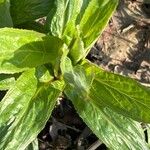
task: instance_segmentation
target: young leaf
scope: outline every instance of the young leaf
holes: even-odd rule
[[[50,63],[54,66],[55,65],[55,61],[60,57],[61,49],[63,46],[63,42],[57,38],[55,37],[50,36],[46,36],[43,34],[34,31],[24,30],[5,28],[1,29],[0,30],[0,50],[1,48],[0,55],[0,73],[12,73],[21,72],[30,68],[32,68],[46,63]]]
[[[74,35],[75,29],[75,22],[77,17],[80,12],[81,7],[82,3],[83,0],[71,1],[73,0],[55,0],[55,1],[53,9],[51,9],[49,13],[46,22],[47,20],[47,27],[50,32],[50,34],[58,37],[61,38],[63,37],[65,33],[63,33],[67,30],[70,32],[65,35],[66,36],[68,37],[68,41],[66,39],[65,42],[68,44],[70,44],[66,42],[71,42],[69,41],[72,40],[72,39]]]
[[[13,84],[14,86],[15,81],[15,77],[12,76],[14,75],[0,74],[0,91],[3,90],[8,90]]]
[[[10,10],[14,25],[16,26],[17,25],[25,22],[32,21],[41,17],[42,17],[46,16],[52,7],[54,2],[53,0],[10,0],[11,4]]]
[[[91,47],[91,43],[93,45],[96,41],[99,36],[99,35],[104,29],[104,28],[107,24],[115,9],[118,3],[118,0],[93,0],[91,1],[85,2],[85,5],[82,7],[85,9],[83,9],[81,14],[79,14],[79,18],[78,22],[80,22],[80,28],[82,35],[85,46],[85,48]]]
[[[5,27],[12,27],[13,26],[12,19],[11,17],[9,7],[10,9],[10,4],[9,0],[0,0],[0,28]]]
[[[55,82],[50,81],[47,83],[38,83],[38,78],[34,75],[36,75],[35,69],[33,69],[27,72],[27,71],[17,80],[16,85],[14,88],[10,89],[6,95],[3,99],[0,104],[0,149],[10,150],[11,149],[15,149],[22,150],[26,148],[28,144],[30,144],[36,137],[43,128],[49,118],[58,97],[61,92],[63,87],[63,83],[59,81],[53,81]]]
[[[137,82],[129,78],[107,72],[103,70],[91,63],[86,61],[81,65],[83,66],[78,65],[72,72],[64,74],[65,78],[66,81],[73,86],[74,91],[71,92],[75,93],[75,92],[79,94],[81,99],[84,99],[93,103],[99,108],[108,107],[117,112],[122,114],[123,115],[130,117],[138,121],[148,122],[149,124],[150,120],[150,90],[137,83]]]
[[[77,1],[67,0],[56,0],[55,5],[55,6],[50,12],[47,19],[47,25],[49,29],[51,34],[60,38],[67,44],[70,50],[69,54],[71,59],[72,59],[73,63],[77,63],[78,61],[86,56],[91,46],[96,41],[99,36],[99,35],[103,30],[117,5],[118,0],[83,0]]]
[[[95,106],[92,102],[93,101],[86,101],[86,98],[82,99],[79,97],[81,96],[76,93],[79,91],[75,91],[72,86],[68,85],[65,90],[66,95],[71,99],[78,113],[83,120],[90,128],[96,135],[96,136],[106,144],[109,149],[118,150],[144,150],[148,150],[149,149],[145,141],[144,134],[144,133],[139,123],[136,122],[123,116],[116,113],[110,109],[105,107],[100,109]]]

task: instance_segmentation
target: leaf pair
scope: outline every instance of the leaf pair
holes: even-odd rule
[[[63,45],[62,41],[55,37],[48,36],[48,37],[43,34],[32,31],[13,29],[5,28],[0,30],[0,44],[0,73],[2,73],[0,77],[0,86],[1,90],[9,90],[5,96],[0,103],[0,149],[24,149],[30,142],[36,138],[37,134],[41,131],[49,117],[53,109],[57,99],[61,92],[62,92],[63,84],[61,81],[53,81],[53,77],[49,74],[49,70],[45,67],[40,65],[47,63],[50,63],[54,70],[55,63],[61,53]],[[16,79],[14,74],[19,72],[24,72],[18,77]]]

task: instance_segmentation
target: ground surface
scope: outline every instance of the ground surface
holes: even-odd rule
[[[111,19],[107,27],[100,38],[91,50],[91,51],[87,58],[102,67],[106,70],[123,75],[128,76],[137,80],[146,86],[150,88],[150,5],[143,5],[143,0],[120,0],[120,3],[118,7],[117,11]],[[39,140],[41,150],[64,150],[69,149],[74,150],[78,149],[79,150],[94,150],[97,146],[97,150],[105,150],[106,148],[103,143],[99,148],[100,142],[95,136],[83,122],[76,113],[71,103],[63,97],[64,98],[60,98],[59,103],[53,112],[52,116],[49,120],[45,128],[40,134],[38,138]]]

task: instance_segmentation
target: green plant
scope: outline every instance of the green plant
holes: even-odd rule
[[[71,100],[80,116],[92,130],[109,148],[118,150],[122,149],[143,150],[149,149],[144,139],[144,134],[139,122],[143,122],[150,123],[150,91],[133,80],[122,76],[107,72],[101,69],[87,60],[85,58],[93,44],[97,39],[107,23],[117,5],[118,0],[9,0],[0,0],[0,86],[0,90],[8,90],[6,94],[0,103],[0,150],[12,150],[16,149],[21,150],[25,149],[36,137],[43,128],[47,121],[54,107],[58,97],[63,93]],[[45,25],[40,24],[34,20],[44,16],[48,16]],[[14,28],[22,28],[36,30],[36,31],[17,29]],[[2,28],[4,27],[15,27],[13,28]]]

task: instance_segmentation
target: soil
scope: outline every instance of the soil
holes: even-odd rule
[[[59,103],[53,112],[51,117],[43,131],[40,133],[38,139],[40,144],[40,150],[84,150],[91,146],[96,141],[98,141],[97,137],[92,133],[92,132],[86,125],[78,115],[74,109],[72,104],[71,103],[71,102],[64,98],[62,98],[59,102]],[[104,144],[101,145],[101,146],[103,150],[107,149],[106,148]]]
[[[111,19],[108,26],[107,27],[100,38],[92,49],[92,51],[89,55],[88,58],[106,70],[133,78],[143,83],[147,84],[147,86],[149,86],[150,80],[150,15],[150,8],[148,14],[147,5],[145,6],[142,1],[143,0],[121,0],[119,5],[117,11]]]

